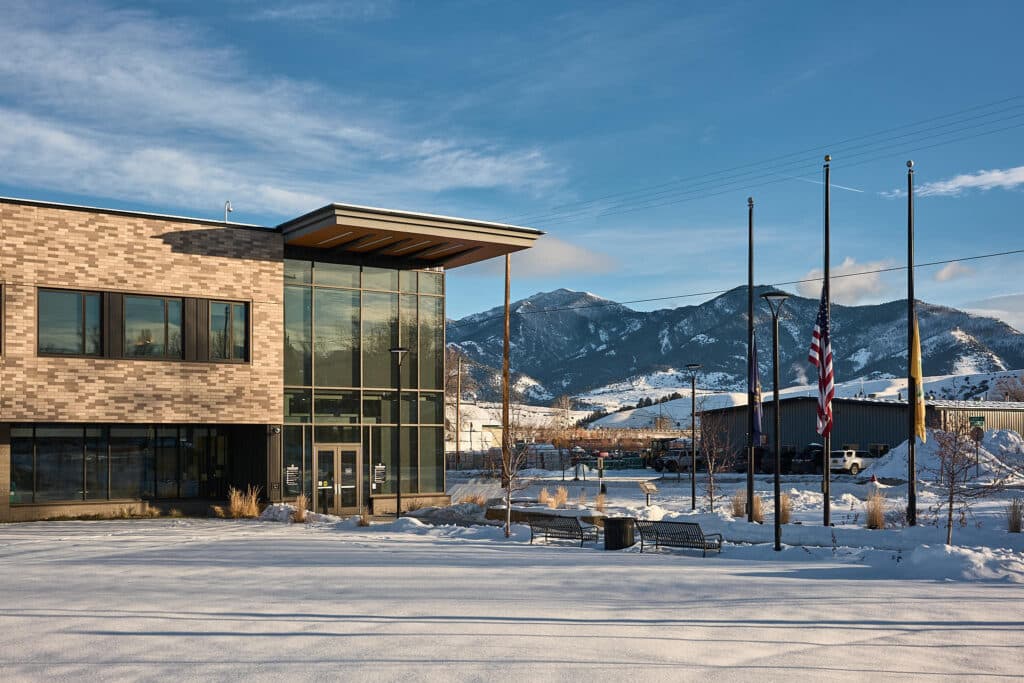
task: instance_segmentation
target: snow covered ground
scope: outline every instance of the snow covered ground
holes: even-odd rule
[[[794,497],[794,523],[784,526],[784,551],[771,550],[772,526],[731,520],[722,510],[691,513],[689,480],[662,479],[652,507],[646,508],[637,483],[656,476],[650,470],[608,473],[607,514],[698,519],[706,531],[722,531],[728,541],[722,554],[704,558],[689,550],[605,552],[600,546],[530,545],[527,527],[517,526],[511,540],[490,526],[432,526],[411,518],[359,528],[354,521],[322,518],[316,524],[186,519],[0,524],[0,667],[5,681],[38,679],[159,680],[554,680],[922,680],[1020,676],[1022,662],[1020,634],[1024,624],[1024,536],[1007,533],[999,515],[1007,497],[985,503],[968,526],[954,530],[955,549],[941,545],[942,530],[934,527],[877,531],[863,529],[862,499],[871,485],[840,476],[833,485],[834,529],[820,526],[821,497],[813,477],[786,477],[784,489]],[[493,482],[466,477],[450,480],[452,497],[496,492]],[[570,500],[597,495],[597,480],[570,481]],[[563,485],[559,473],[544,473],[523,495]],[[723,496],[743,485],[742,476],[722,477]],[[900,488],[885,489],[895,516],[902,504]],[[771,478],[758,476],[757,491],[770,502]],[[922,508],[934,492],[923,486]]]
[[[608,410],[617,410],[621,405],[634,404],[641,398],[658,398],[678,391],[684,398],[642,408],[613,413],[592,423],[590,428],[650,428],[659,416],[666,416],[680,429],[689,429],[691,404],[689,382],[683,386],[668,383],[674,373],[662,373],[652,382],[653,376],[646,376],[600,389],[576,397],[580,402],[602,406]],[[925,377],[923,383],[925,394],[939,399],[962,400],[978,397],[1002,400],[997,389],[999,380],[1024,376],[1024,369],[1001,372]],[[906,378],[841,381],[836,386],[836,397],[843,398],[872,395],[881,399],[907,399]],[[698,410],[707,410],[746,404],[747,396],[745,392],[706,392],[697,387]],[[816,396],[817,386],[789,386],[780,390],[780,397]],[[766,399],[770,396],[770,379],[762,375],[762,381]]]

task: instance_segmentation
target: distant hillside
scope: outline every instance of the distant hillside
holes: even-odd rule
[[[701,386],[722,390],[743,389],[746,381],[746,288],[741,286],[700,305],[641,312],[591,294],[563,289],[531,296],[512,304],[512,365],[521,384],[530,387],[525,399],[541,402],[561,394],[579,394],[615,383],[656,380],[662,387],[679,387],[689,384],[680,371],[688,363],[701,363]],[[979,373],[1024,367],[1024,335],[1001,321],[923,302],[918,304],[926,376]],[[906,373],[906,301],[895,301],[877,305],[861,306],[833,305],[832,316],[836,372],[839,379],[900,377]],[[793,295],[786,303],[780,326],[780,354],[783,385],[804,384],[808,378],[807,348],[819,301]],[[448,323],[448,342],[477,363],[494,368],[501,367],[502,308],[496,308]],[[763,379],[770,368],[770,314],[758,298],[755,319]],[[478,367],[475,371],[485,377],[490,371]]]

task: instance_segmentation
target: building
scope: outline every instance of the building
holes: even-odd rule
[[[847,448],[867,450],[874,446],[894,447],[907,440],[909,428],[907,402],[874,398],[835,398],[832,404],[834,423],[832,434],[832,449]],[[959,423],[969,423],[969,418],[984,418],[984,429],[1011,429],[1024,434],[1024,402],[963,401],[927,399],[925,409],[925,419],[927,427],[945,429]],[[780,397],[780,443],[798,452],[810,443],[821,443],[821,437],[816,433],[817,396]],[[701,417],[719,421],[727,435],[728,442],[739,452],[745,447],[747,435],[747,409],[745,405],[705,411]],[[774,403],[769,399],[763,403],[763,444],[770,448],[774,441]]]
[[[443,432],[445,270],[531,247],[541,233],[532,228],[335,203],[272,228],[172,216],[0,198],[0,521],[144,511],[153,507],[199,512],[224,499],[229,487],[259,486],[265,499],[282,502],[305,492],[319,512],[394,511],[396,473],[401,466],[402,503],[444,501]],[[394,346],[409,349],[401,365],[401,398]]]

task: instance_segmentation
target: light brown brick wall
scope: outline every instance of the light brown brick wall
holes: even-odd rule
[[[26,205],[0,201],[0,277],[5,289],[3,356],[0,360],[0,421],[270,423],[282,420],[283,372],[283,241],[278,233],[146,217],[113,215],[73,209]],[[58,287],[251,301],[251,363],[233,364],[39,357],[36,352],[36,288]]]

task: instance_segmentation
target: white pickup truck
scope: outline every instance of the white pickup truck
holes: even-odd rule
[[[833,450],[830,454],[830,470],[833,472],[844,472],[852,475],[856,475],[872,464],[876,462],[879,456],[866,451],[846,450]]]

